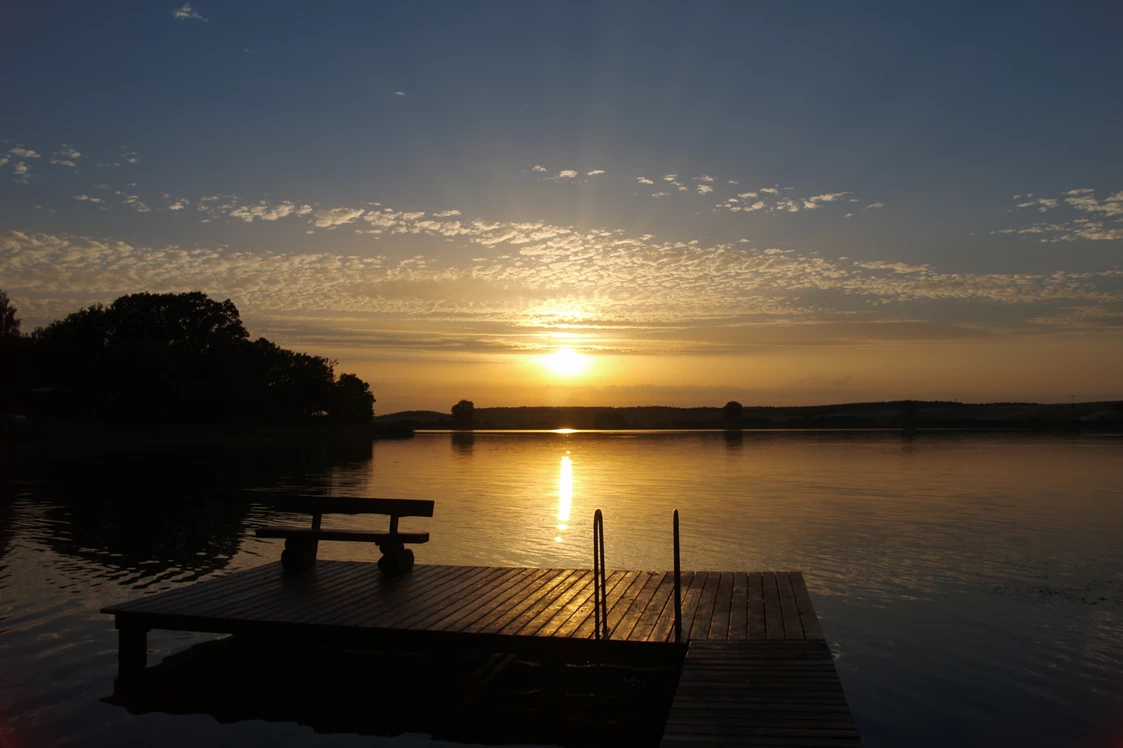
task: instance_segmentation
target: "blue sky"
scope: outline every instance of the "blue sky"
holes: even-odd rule
[[[422,405],[429,396],[410,385],[416,366],[440,365],[448,379],[486,389],[517,359],[556,347],[560,330],[573,348],[606,358],[603,376],[580,382],[545,382],[561,401],[626,401],[665,394],[700,402],[713,393],[690,382],[646,375],[634,362],[652,355],[682,364],[699,355],[729,357],[727,379],[707,384],[763,400],[874,396],[887,386],[855,360],[905,366],[919,345],[969,363],[986,357],[939,348],[983,339],[1023,351],[1072,345],[1070,381],[1042,380],[1022,394],[1044,397],[1062,384],[1094,396],[1121,396],[1096,370],[1121,358],[1123,223],[1122,9],[1115,3],[1002,4],[494,3],[271,4],[200,3],[29,4],[0,10],[6,35],[0,96],[0,284],[17,301],[28,326],[129,291],[201,289],[236,301],[255,332],[330,355],[383,385],[392,403]],[[781,384],[778,375],[748,383],[736,373],[767,351],[798,367],[839,371],[837,392]],[[979,384],[994,368],[967,364],[959,387],[924,384],[916,395],[986,396]],[[820,364],[798,363],[789,346],[817,349]]]

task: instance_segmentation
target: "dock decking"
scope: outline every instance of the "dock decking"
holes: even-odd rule
[[[114,615],[120,635],[122,673],[144,669],[146,631],[158,629],[272,636],[327,636],[339,644],[368,643],[396,646],[492,646],[557,654],[608,652],[621,647],[665,646],[674,641],[674,573],[615,570],[606,576],[608,638],[598,638],[594,623],[594,584],[591,570],[419,565],[411,573],[396,577],[383,576],[370,562],[322,561],[298,575],[285,575],[279,562],[105,608],[102,612]],[[785,572],[682,572],[682,643],[689,646],[664,738],[666,746],[698,743],[857,746],[857,736],[801,572]]]

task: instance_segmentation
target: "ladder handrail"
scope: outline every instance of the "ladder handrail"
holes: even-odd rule
[[[605,570],[603,514],[599,508],[594,513],[593,532],[593,555],[595,635],[597,639],[609,637],[607,609],[607,596]]]
[[[681,581],[680,545],[679,512],[675,509],[673,515],[673,547],[674,579],[674,611],[675,639],[676,643],[681,643],[682,639]]]

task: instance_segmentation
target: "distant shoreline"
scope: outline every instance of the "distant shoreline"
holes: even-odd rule
[[[450,413],[431,411],[405,411],[375,417],[377,424],[405,426],[416,430],[534,431],[563,429],[620,431],[637,430],[860,430],[883,429],[911,431],[928,430],[987,430],[1004,429],[1059,432],[1123,430],[1123,400],[1059,404],[1021,403],[966,403],[939,401],[891,401],[810,406],[746,406],[730,409],[719,407],[680,408],[671,406],[612,407],[557,407],[543,406],[475,408],[470,423],[454,421]]]

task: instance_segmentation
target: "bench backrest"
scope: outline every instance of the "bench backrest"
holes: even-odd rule
[[[421,500],[351,497],[327,497],[290,494],[263,493],[257,494],[276,510],[313,515],[313,527],[319,529],[322,514],[373,514],[388,515],[390,519],[390,533],[397,533],[399,517],[432,517],[434,512],[434,500]]]

